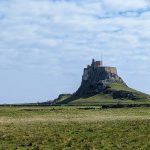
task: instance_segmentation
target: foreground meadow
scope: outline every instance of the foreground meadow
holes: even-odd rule
[[[94,109],[87,110],[76,107],[0,107],[0,150],[62,150],[102,150],[126,150],[130,149],[139,150],[150,150],[150,108],[134,108],[112,109],[100,109],[98,106]]]

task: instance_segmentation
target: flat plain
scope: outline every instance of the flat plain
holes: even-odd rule
[[[41,150],[107,150],[129,150],[133,149],[140,150],[150,150],[150,108],[132,108],[110,109],[102,109],[99,107],[81,107],[73,106],[37,107],[39,106],[33,107],[10,107],[0,106],[0,150]]]

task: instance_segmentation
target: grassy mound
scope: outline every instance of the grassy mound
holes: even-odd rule
[[[143,93],[128,87],[122,84],[118,83],[112,83],[114,84],[110,84],[108,89],[101,93],[96,95],[79,97],[75,99],[71,99],[70,96],[70,95],[65,99],[64,97],[57,101],[57,104],[61,104],[78,105],[96,105],[113,104],[150,104],[150,95]]]
[[[53,104],[57,103],[55,104],[63,102],[65,100],[71,96],[71,94],[60,94],[57,99],[55,99],[53,103],[55,103]]]

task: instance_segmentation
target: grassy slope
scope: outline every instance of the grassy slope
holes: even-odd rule
[[[66,99],[70,97],[72,95],[70,94],[60,94],[62,95],[58,97],[55,101],[56,103],[61,102]]]
[[[0,149],[3,150],[44,150],[85,150],[103,149],[120,150],[120,149],[131,150],[135,149],[146,150],[150,149],[150,130],[149,126],[150,122],[150,108],[119,109],[110,109],[104,110],[100,109],[90,110],[79,110],[75,107],[70,107],[0,107]]]
[[[137,91],[122,84],[115,83],[110,85],[110,89],[108,90],[113,91],[128,91],[133,93],[137,95],[140,99],[135,101],[136,100],[132,100],[124,99],[123,100],[117,99],[113,99],[111,95],[112,94],[99,94],[86,98],[81,98],[70,102],[67,104],[76,105],[93,105],[110,104],[119,104],[117,103],[122,104],[143,104],[148,103],[149,105],[150,101],[150,96],[141,92]]]

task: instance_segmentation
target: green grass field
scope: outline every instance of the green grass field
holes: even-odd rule
[[[81,107],[64,107],[58,106],[60,107],[0,107],[0,150],[62,150],[123,150],[131,150],[135,149],[144,150],[150,150],[150,108],[138,108],[108,109],[102,109],[98,107],[90,107],[95,109],[87,110],[81,109]]]

